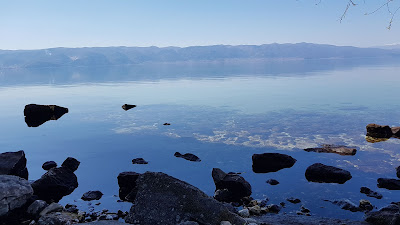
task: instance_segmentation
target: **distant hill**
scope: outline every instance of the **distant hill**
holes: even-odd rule
[[[40,50],[0,50],[0,68],[37,68],[60,67],[86,67],[116,65],[126,65],[139,64],[151,62],[171,62],[194,61],[210,61],[260,59],[267,60],[320,59],[375,58],[396,57],[400,57],[400,51],[375,48],[361,48],[346,46],[339,46],[303,43],[296,44],[277,44],[255,45],[244,45],[234,46],[226,45],[181,47],[105,47],[83,48],[55,48]]]
[[[400,50],[400,44],[389,44],[391,45],[377,46],[375,48],[390,50]]]

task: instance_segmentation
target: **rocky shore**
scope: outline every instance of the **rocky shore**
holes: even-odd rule
[[[358,204],[345,199],[325,199],[342,210],[365,213],[365,221],[354,221],[317,217],[302,203],[301,199],[291,197],[286,199],[287,203],[270,203],[268,199],[252,199],[252,185],[238,173],[224,171],[214,167],[210,173],[215,185],[215,191],[214,196],[209,196],[197,188],[185,182],[161,172],[152,172],[138,173],[131,171],[121,171],[117,178],[119,187],[119,200],[132,203],[129,212],[111,212],[107,210],[86,212],[78,209],[77,205],[72,204],[62,205],[58,203],[63,197],[72,193],[78,186],[78,179],[74,172],[79,169],[80,163],[77,159],[69,157],[58,167],[54,161],[44,162],[42,167],[46,172],[38,179],[32,182],[28,181],[29,174],[26,165],[27,160],[23,151],[0,153],[0,225],[24,224],[22,225],[47,225],[90,224],[107,225],[124,223],[145,225],[162,224],[199,225],[208,224],[212,225],[275,224],[362,224],[391,225],[400,224],[400,202],[394,202],[378,210],[374,210],[374,206],[367,200],[361,199]],[[321,163],[314,163],[308,167],[304,173],[305,178],[310,182],[342,184],[353,178],[350,172],[331,165],[325,165]],[[253,154],[252,161],[252,168],[255,173],[269,173],[290,168],[298,161],[289,155],[277,153]],[[334,153],[349,157],[356,155],[356,149],[343,146],[324,145],[320,148],[310,149],[304,149],[308,152],[325,153]],[[391,178],[378,178],[377,187],[391,190],[400,190],[400,180]],[[104,194],[100,190],[89,190],[81,196],[84,201],[100,200]],[[398,134],[389,129],[375,124],[367,127],[368,134],[376,134],[382,131],[385,135],[375,135],[388,137],[387,132],[391,131],[391,135]],[[383,195],[367,187],[360,187],[360,192],[369,197],[381,199]],[[202,162],[198,157],[190,153],[175,153],[175,156],[197,163]],[[280,213],[286,204],[298,205],[298,210],[292,214]],[[145,160],[141,158],[135,158],[132,163],[142,164]],[[279,181],[271,179],[266,182],[272,185],[278,185]],[[392,171],[399,177],[400,169],[396,168]]]

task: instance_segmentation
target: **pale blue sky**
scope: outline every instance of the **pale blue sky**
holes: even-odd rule
[[[400,14],[394,19],[392,30],[386,30],[390,17],[386,9],[365,17],[364,13],[374,10],[388,0],[371,0],[359,1],[360,5],[351,8],[341,24],[338,20],[346,7],[348,0],[323,0],[317,6],[318,0],[160,0],[70,0],[66,1],[54,0],[0,0],[0,49],[38,49],[54,47],[130,46],[185,46],[225,44],[229,45],[308,42],[341,45],[350,45],[364,47],[400,43]],[[399,0],[394,0],[395,4],[399,5]]]

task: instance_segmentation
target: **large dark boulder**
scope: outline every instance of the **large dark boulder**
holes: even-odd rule
[[[378,184],[377,186],[380,188],[384,188],[390,190],[400,190],[400,180],[396,179],[382,178],[380,178],[377,180]]]
[[[76,159],[72,157],[68,157],[62,164],[61,167],[65,168],[71,171],[71,172],[75,172],[78,168],[80,164],[80,162]]]
[[[129,213],[125,220],[128,223],[132,223],[144,225],[174,225],[186,221],[194,221],[200,224],[209,225],[219,224],[223,221],[229,221],[235,225],[242,225],[246,223],[243,219],[231,211],[223,204],[208,196],[197,188],[187,183],[162,173],[148,172],[140,175],[136,182],[137,193]]]
[[[26,167],[26,164],[27,160],[26,160],[24,151],[20,150],[22,151],[12,152],[7,152],[0,154],[0,175],[13,175],[28,179],[28,171]]]
[[[387,125],[369,124],[366,126],[367,132],[367,136],[378,138],[388,138],[392,137],[393,133],[392,134],[392,129]]]
[[[30,105],[26,105],[24,111],[25,121],[29,128],[30,127],[37,127],[50,120],[57,120],[65,114],[68,113],[68,108],[61,107],[56,105],[46,105],[28,104]]]
[[[399,205],[395,204],[391,204],[387,206],[382,208],[378,211],[366,213],[366,218],[365,220],[370,224],[373,225],[399,225],[400,223],[400,209]]]
[[[295,164],[296,160],[290,156],[285,154],[275,153],[265,153],[261,154],[254,154],[252,157],[252,167],[254,172],[257,173],[262,173],[275,172],[285,168],[289,168],[291,167]]]
[[[32,187],[34,190],[35,195],[39,196],[39,199],[44,200],[49,203],[53,202],[57,202],[63,197],[70,194],[78,187],[78,183],[76,175],[70,170],[64,167],[60,167],[58,168],[52,168],[47,172],[39,179],[32,183]]]
[[[214,196],[218,201],[229,202],[240,202],[242,198],[250,196],[252,193],[251,185],[241,176],[237,174],[231,173],[224,173],[221,169],[217,168],[213,168],[212,172],[212,176],[216,187],[216,193],[219,194]]]
[[[327,153],[333,153],[341,155],[355,155],[357,151],[355,148],[345,147],[347,146],[335,145],[330,145],[327,144],[323,145],[319,148],[309,148],[303,149],[308,152]]]
[[[119,196],[121,200],[125,201],[127,200],[126,197],[136,186],[136,181],[138,178],[140,174],[135,172],[123,172],[119,174],[117,178],[118,179],[119,191]],[[131,194],[134,195],[136,194]]]
[[[201,161],[200,158],[193,154],[192,153],[188,153],[182,154],[178,152],[175,152],[174,156],[180,158],[186,159],[186,160],[195,162],[199,162]]]
[[[342,184],[346,182],[348,180],[352,178],[350,172],[336,167],[330,166],[325,165],[320,163],[315,163],[307,168],[305,174],[306,179],[309,181],[323,183],[337,183]]]
[[[25,205],[32,196],[33,195],[33,191],[31,186],[27,180],[16,176],[10,175],[0,175],[0,222],[3,216],[5,216],[10,213],[14,210],[19,208]]]

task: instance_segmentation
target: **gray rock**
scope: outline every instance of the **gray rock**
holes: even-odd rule
[[[327,183],[337,183],[342,184],[352,178],[351,174],[347,171],[336,167],[330,166],[325,165],[320,163],[315,163],[307,168],[305,174],[305,176],[307,180],[312,182]]]
[[[80,162],[76,159],[72,157],[68,157],[62,164],[61,167],[68,169],[73,172],[75,172],[78,168],[80,164]]]
[[[367,132],[367,136],[378,138],[388,138],[392,137],[393,134],[391,128],[387,125],[367,124],[369,125],[366,126]]]
[[[373,206],[370,202],[370,201],[362,199],[359,202],[359,207],[360,209],[365,211],[369,211],[373,210],[374,207]]]
[[[0,175],[13,175],[28,179],[28,171],[26,167],[26,164],[27,160],[26,160],[24,151],[20,150],[22,151],[12,152],[7,152],[0,154]]]
[[[233,225],[228,221],[221,221],[220,225]]]
[[[196,221],[200,224],[218,224],[222,221],[229,221],[234,225],[238,224],[242,225],[246,222],[222,204],[207,195],[195,187],[187,183],[162,173],[147,172],[140,175],[136,182],[136,188],[137,190],[133,205],[125,221],[129,223],[138,223],[142,225],[152,225],[161,224],[165,225],[172,224],[177,224],[183,221]]]
[[[393,204],[391,204],[375,212],[370,212],[366,214],[366,219],[365,219],[369,224],[376,225],[396,225],[400,224],[400,209],[399,205]]]
[[[57,203],[52,203],[45,208],[38,214],[41,216],[43,216],[50,213],[55,212],[60,212],[64,210],[64,207],[61,205]]]
[[[267,207],[269,211],[269,212],[274,213],[279,213],[282,207],[278,205],[274,204],[271,204],[267,206]]]
[[[357,151],[355,148],[345,147],[347,146],[334,145],[324,144],[326,145],[322,145],[322,147],[318,148],[309,148],[303,149],[308,152],[327,153],[333,153],[341,155],[355,155]]]
[[[394,137],[395,137],[399,138],[400,136],[400,127],[392,127],[391,129]]]
[[[380,188],[384,188],[390,190],[400,190],[400,180],[396,179],[382,178],[380,178],[376,181],[378,182],[378,187]]]
[[[242,217],[247,218],[250,216],[250,212],[249,209],[245,208],[246,209],[239,210],[238,214]]]
[[[31,186],[27,180],[20,177],[9,175],[0,175],[0,216],[4,216],[12,211],[21,207],[25,205],[30,198],[31,198],[33,194],[33,190]]]
[[[289,168],[293,166],[297,160],[286,154],[274,153],[264,153],[262,154],[254,154],[252,157],[252,168],[255,173],[262,173],[275,172],[285,168]]]
[[[70,194],[78,187],[78,183],[76,175],[69,169],[62,167],[57,168],[52,168],[47,172],[39,179],[32,183],[32,187],[34,190],[35,195],[37,195],[40,199],[44,200],[49,203],[53,201],[58,202],[62,197]]]
[[[215,197],[218,201],[229,202],[240,202],[242,198],[250,196],[252,192],[251,185],[241,176],[237,174],[231,173],[224,173],[221,169],[217,168],[213,168],[212,172],[212,176],[216,187],[216,193]],[[221,189],[222,191],[217,192]]]
[[[40,212],[42,212],[48,205],[45,201],[41,200],[36,200],[28,207],[27,212],[30,215],[35,218],[39,216]]]
[[[103,193],[99,191],[89,191],[85,193],[84,193],[82,197],[80,198],[85,201],[98,200],[103,196]]]
[[[48,161],[44,163],[43,162],[42,168],[45,170],[51,170],[49,169],[53,168],[57,167],[57,163],[53,161]]]
[[[40,225],[71,225],[71,224],[79,222],[75,214],[73,214],[66,212],[53,212],[40,217],[37,224]]]

